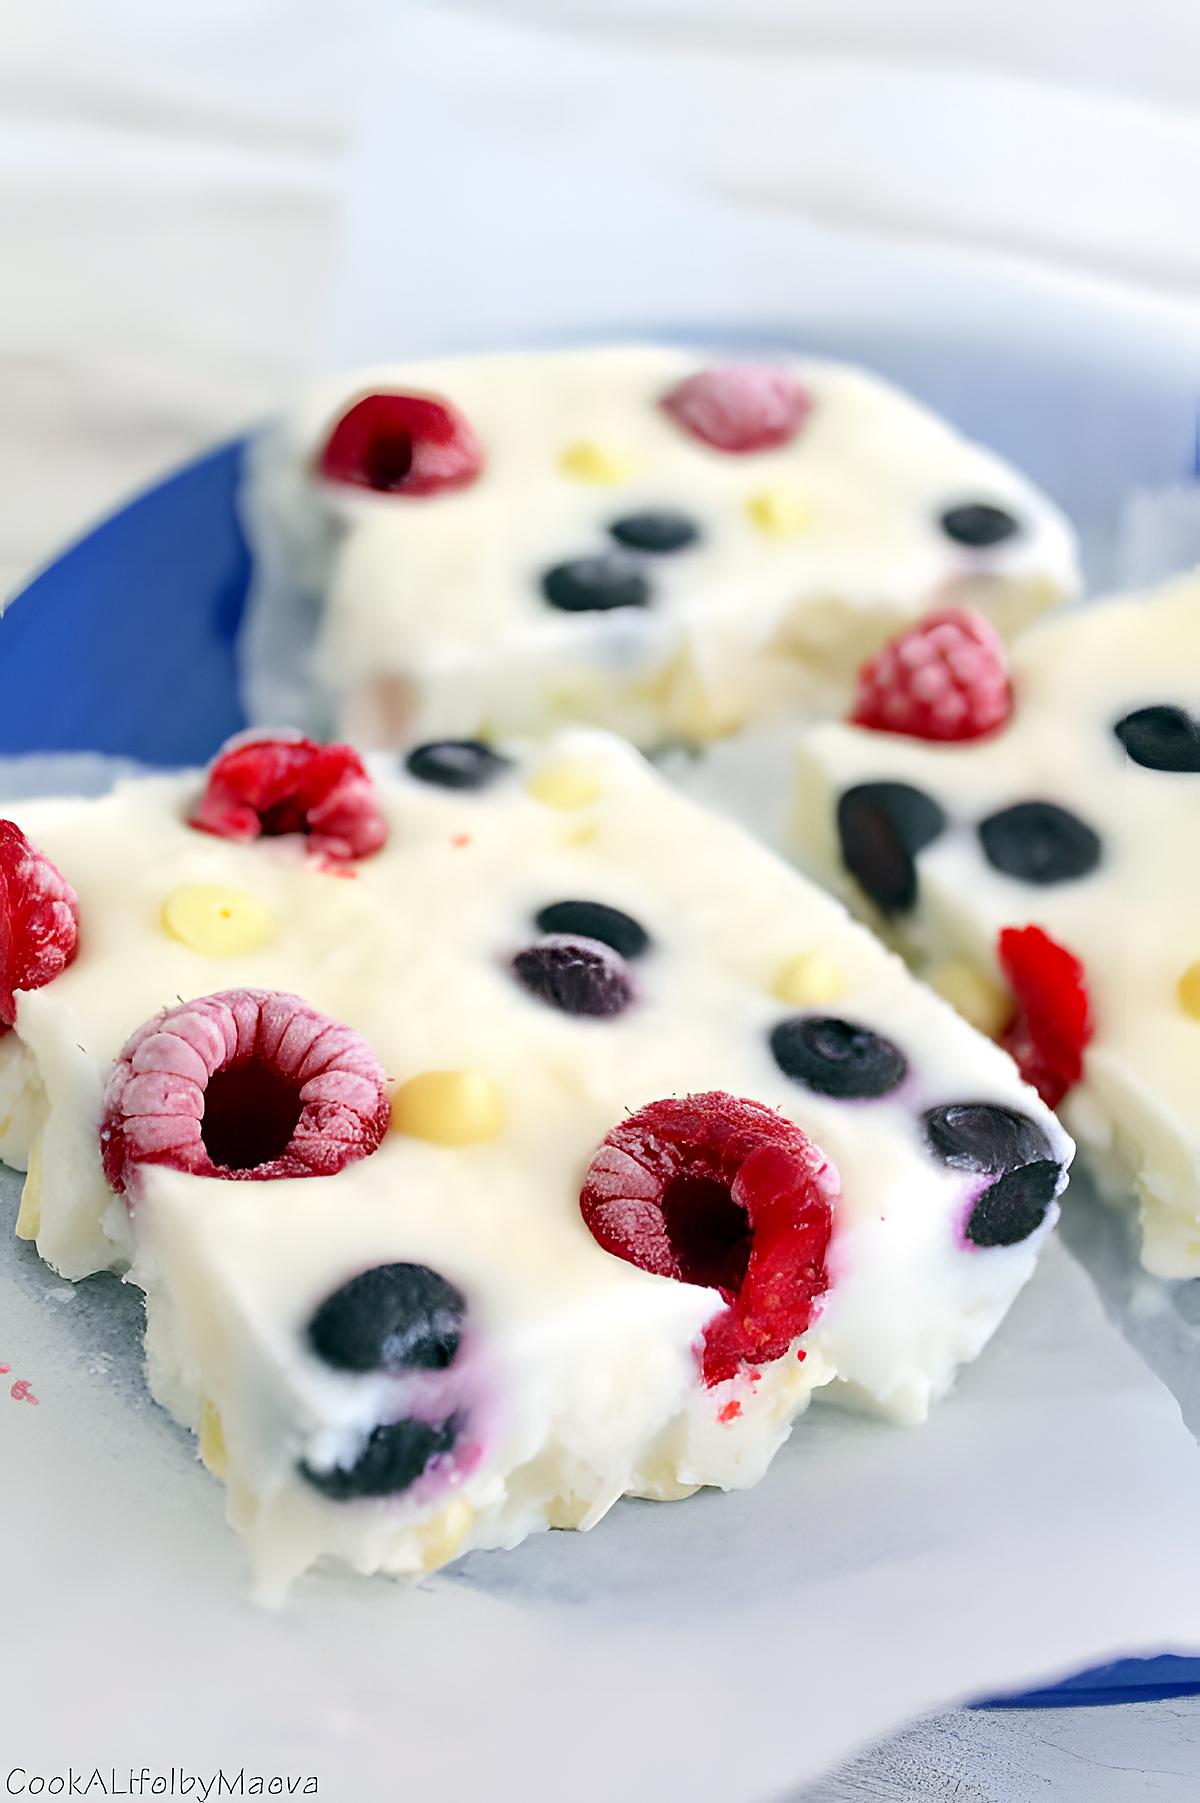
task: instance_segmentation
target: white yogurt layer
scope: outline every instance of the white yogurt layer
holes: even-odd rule
[[[796,830],[806,864],[860,908],[869,907],[842,865],[835,816],[837,798],[852,785],[880,780],[913,784],[938,802],[949,818],[945,832],[917,855],[919,889],[914,909],[891,918],[884,927],[934,982],[963,994],[963,964],[985,981],[970,997],[986,1007],[999,975],[995,946],[1001,927],[1036,924],[1083,961],[1094,1027],[1082,1079],[1062,1103],[1062,1117],[1083,1145],[1105,1188],[1140,1200],[1144,1263],[1158,1275],[1200,1275],[1200,809],[1200,772],[1143,767],[1127,754],[1113,728],[1139,709],[1174,706],[1200,722],[1200,579],[1192,575],[1151,594],[1070,612],[1029,631],[1012,654],[1015,712],[998,736],[975,743],[940,745],[844,726],[816,727],[801,742]],[[976,827],[1000,810],[1031,800],[1051,802],[1073,814],[1100,838],[1100,857],[1091,873],[1038,885],[995,868],[985,854]]]
[[[791,442],[767,451],[730,454],[692,438],[658,404],[675,385],[706,365],[696,352],[648,346],[472,358],[371,368],[318,382],[254,454],[248,505],[262,559],[254,642],[264,662],[279,660],[299,619],[321,613],[310,678],[332,703],[339,730],[364,745],[392,745],[418,737],[539,732],[576,721],[605,726],[649,747],[668,739],[706,741],[793,706],[834,713],[859,662],[945,592],[970,594],[1006,632],[1079,591],[1075,538],[1060,512],[1016,471],[887,383],[851,367],[812,359],[789,364],[813,406]],[[483,471],[471,485],[430,496],[384,493],[318,479],[315,467],[335,422],[365,393],[435,393],[464,414],[484,450]],[[569,614],[548,606],[540,585],[548,568],[618,550],[610,530],[620,520],[659,509],[683,514],[697,531],[693,544],[672,553],[619,553],[649,581],[648,604]],[[945,510],[974,501],[1005,510],[1017,525],[1011,537],[982,549],[953,541],[939,523]]]
[[[27,802],[15,813],[79,893],[79,956],[51,986],[19,995],[17,1030],[0,1043],[4,1158],[32,1169],[19,1227],[64,1276],[125,1267],[147,1293],[150,1384],[228,1479],[230,1517],[247,1535],[266,1591],[328,1553],[365,1572],[426,1570],[468,1547],[511,1545],[539,1525],[590,1526],[623,1493],[673,1498],[702,1483],[736,1487],[757,1480],[816,1387],[914,1422],[983,1346],[1028,1277],[1057,1208],[1020,1244],[968,1245],[962,1227],[983,1180],[937,1162],[922,1137],[922,1112],[955,1101],[999,1103],[1031,1117],[1064,1167],[1072,1145],[1003,1053],[969,1027],[834,901],[736,828],[677,797],[628,746],[597,732],[573,731],[472,793],[435,786],[382,759],[375,770],[390,836],[383,852],[350,867],[322,867],[296,838],[234,843],[188,827],[201,774],[126,781],[103,800]],[[376,1153],[327,1178],[231,1182],[148,1165],[132,1216],[105,1183],[97,1141],[105,1076],[130,1033],[165,1005],[241,986],[292,991],[365,1037],[396,1088],[429,1071],[474,1071],[500,1103],[489,1138],[455,1147],[392,1128]],[[810,1331],[775,1362],[706,1388],[696,1356],[702,1330],[722,1305],[717,1291],[650,1274],[602,1250],[580,1217],[580,1187],[594,1148],[630,1113],[659,1098],[717,1089],[761,1101],[798,1123],[840,1172],[826,1293]],[[468,1305],[461,1349],[449,1370],[387,1377],[332,1371],[310,1349],[305,1330],[322,1301],[363,1270],[394,1261],[425,1265],[459,1288]],[[550,902],[583,898],[617,907],[641,923],[652,943],[633,965],[636,1001],[612,1019],[569,1016],[519,986],[509,960],[538,937],[533,917]],[[767,1038],[786,1016],[834,1013],[888,1038],[907,1058],[908,1076],[878,1101],[832,1100],[782,1073]],[[332,1502],[297,1467],[349,1463],[377,1422],[452,1405],[466,1425],[450,1471],[385,1500]],[[224,956],[190,948],[164,928],[164,904],[189,885],[216,885],[234,910],[254,907],[263,942]]]

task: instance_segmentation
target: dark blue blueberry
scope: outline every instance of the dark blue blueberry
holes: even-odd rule
[[[1193,774],[1200,773],[1200,720],[1179,706],[1162,704],[1144,707],[1130,713],[1117,722],[1113,729],[1129,757],[1140,766],[1157,771]]]
[[[927,1142],[937,1159],[956,1170],[997,1175],[1050,1157],[1053,1149],[1048,1135],[1041,1126],[1025,1114],[1005,1106],[982,1102],[955,1102],[930,1109],[921,1117]]]
[[[956,542],[974,549],[987,549],[1005,541],[1019,532],[1021,523],[1005,509],[986,502],[967,502],[948,509],[941,515],[940,524],[945,534]]]
[[[318,1470],[306,1463],[300,1464],[301,1475],[327,1498],[335,1502],[394,1495],[406,1490],[421,1477],[433,1457],[452,1451],[459,1431],[456,1418],[437,1425],[407,1419],[375,1428],[353,1465]]]
[[[835,1017],[818,1015],[797,1015],[779,1022],[770,1034],[770,1050],[782,1073],[820,1094],[837,1099],[879,1098],[891,1092],[904,1080],[908,1069],[905,1057],[892,1042],[858,1024]]]
[[[486,787],[511,768],[510,760],[500,755],[483,742],[475,740],[446,740],[422,744],[411,751],[406,758],[406,766],[410,774],[419,780],[452,790],[474,790]]]
[[[634,959],[644,954],[650,944],[649,935],[637,920],[620,910],[605,903],[584,899],[568,899],[549,904],[536,913],[535,923],[540,933],[583,937],[606,944],[626,959]]]
[[[634,1000],[633,981],[623,958],[604,943],[587,938],[551,935],[516,954],[511,964],[516,977],[532,995],[567,1014],[602,1018],[618,1015]]]
[[[965,1230],[966,1239],[977,1247],[992,1247],[1013,1245],[1029,1237],[1042,1223],[1055,1197],[1060,1180],[1060,1167],[1052,1160],[1039,1160],[1009,1171],[983,1192],[972,1209]]]
[[[541,580],[544,599],[553,607],[566,612],[606,611],[630,607],[644,607],[649,603],[651,592],[649,580],[636,564],[618,555],[605,554],[580,558],[556,565],[546,572]]]
[[[462,1294],[442,1276],[422,1264],[398,1263],[374,1267],[351,1279],[323,1302],[309,1323],[308,1338],[313,1351],[327,1364],[338,1370],[360,1373],[439,1369],[449,1366],[457,1353],[466,1305]]]
[[[669,510],[653,510],[625,516],[612,524],[609,529],[612,537],[628,549],[654,554],[669,554],[683,549],[696,542],[700,536],[699,528],[686,514]]]
[[[915,856],[943,832],[947,819],[941,807],[926,792],[905,783],[881,781],[860,784],[844,792],[837,803],[837,826],[844,865],[865,892],[886,913],[910,910],[917,899],[918,886]]]
[[[978,833],[987,860],[997,871],[1037,886],[1047,886],[1088,876],[1098,865],[1102,855],[1102,842],[1094,830],[1076,815],[1052,802],[1026,801],[997,812],[979,824]]]

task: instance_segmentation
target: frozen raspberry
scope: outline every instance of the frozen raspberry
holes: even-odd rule
[[[358,399],[335,424],[318,461],[319,474],[326,479],[390,494],[425,497],[472,484],[483,468],[483,451],[468,421],[448,402],[427,394],[373,393]]]
[[[320,746],[299,735],[232,739],[211,765],[204,794],[189,823],[194,827],[236,841],[298,833],[308,836],[313,851],[337,862],[361,858],[380,850],[388,832],[372,782],[355,750],[345,745]]]
[[[359,1035],[290,994],[266,990],[231,990],[166,1009],[135,1031],[112,1068],[106,1090],[100,1142],[106,1178],[118,1194],[129,1188],[141,1164],[162,1164],[200,1176],[258,1180],[331,1175],[377,1149],[390,1120],[384,1074],[372,1050]]]
[[[1037,926],[1001,929],[998,940],[998,959],[1016,997],[1017,1010],[1000,1041],[1014,1059],[1024,1079],[1033,1086],[1049,1107],[1055,1108],[1083,1073],[1083,1053],[1093,1033],[1083,964]]]
[[[776,448],[793,440],[812,408],[812,397],[788,371],[775,367],[749,364],[703,370],[685,379],[661,399],[661,407],[687,432],[711,447],[729,453],[748,453]]]
[[[852,720],[860,726],[929,740],[962,741],[978,738],[1001,727],[1011,714],[1012,700],[1004,645],[987,619],[971,609],[951,608],[929,614],[911,630],[896,637],[862,667]]]
[[[705,1328],[702,1365],[705,1381],[713,1385],[733,1375],[745,1364],[762,1364],[782,1356],[811,1323],[814,1301],[826,1288],[825,1259],[840,1182],[834,1167],[796,1125],[760,1103],[716,1092],[653,1102],[612,1130],[592,1158],[580,1196],[581,1212],[592,1235],[606,1251],[657,1275],[718,1290],[726,1305]]]
[[[76,894],[48,858],[30,843],[13,821],[0,820],[0,1026],[6,1029],[14,1024],[16,1011],[15,991],[45,987],[71,963],[77,951],[78,909]]]

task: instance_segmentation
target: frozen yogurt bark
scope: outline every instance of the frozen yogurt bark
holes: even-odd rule
[[[1150,594],[1074,610],[1035,627],[1014,648],[1010,665],[982,627],[942,618],[887,652],[867,674],[857,710],[865,724],[816,727],[802,737],[795,829],[806,865],[849,899],[982,1028],[1000,1034],[1080,1142],[1105,1190],[1139,1202],[1145,1265],[1169,1278],[1200,1275],[1200,813],[1200,578],[1192,575]]]
[[[0,1156],[29,1170],[17,1228],[67,1278],[114,1267],[146,1290],[149,1383],[228,1485],[229,1518],[246,1534],[265,1595],[325,1555],[364,1571],[423,1572],[472,1547],[512,1546],[539,1526],[591,1527],[622,1494],[674,1499],[705,1483],[736,1488],[758,1479],[817,1388],[913,1423],[987,1341],[1030,1273],[1056,1215],[1071,1142],[1003,1052],[976,1033],[835,902],[746,835],[674,794],[632,749],[606,734],[576,729],[518,760],[477,742],[432,742],[366,771],[354,752],[291,738],[235,742],[208,772],[126,780],[103,799],[28,802],[0,844],[9,922],[0,1010]]]
[[[837,714],[860,660],[939,597],[972,598],[1006,634],[1078,590],[1075,538],[1059,511],[1017,472],[895,388],[857,368],[812,359],[772,365],[713,365],[692,351],[628,346],[381,366],[318,382],[255,451],[248,501],[260,566],[247,648],[254,699],[260,672],[282,669],[299,620],[319,620],[308,677],[323,693],[338,731],[372,748],[424,737],[534,734],[579,721],[619,731],[644,747],[719,738],[791,706]]]

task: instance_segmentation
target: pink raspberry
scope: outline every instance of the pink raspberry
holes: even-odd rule
[[[483,451],[468,421],[449,402],[430,395],[375,392],[358,399],[336,423],[319,457],[319,474],[326,479],[395,495],[425,497],[471,484],[483,468]]]
[[[685,431],[709,446],[728,453],[747,453],[777,448],[793,440],[814,405],[809,394],[789,371],[776,367],[748,364],[703,370],[683,380],[662,398],[661,406]]]
[[[732,1376],[746,1364],[759,1365],[781,1357],[810,1324],[816,1299],[827,1287],[825,1260],[840,1183],[834,1166],[795,1124],[760,1103],[715,1092],[653,1102],[610,1131],[592,1158],[579,1202],[586,1225],[604,1250],[654,1274],[718,1290],[725,1304],[704,1330],[702,1367],[710,1386]]]
[[[1084,967],[1078,958],[1037,926],[1001,929],[997,947],[1000,964],[1017,998],[1017,1011],[1000,1040],[1017,1064],[1023,1078],[1034,1087],[1047,1105],[1055,1109],[1083,1074],[1083,1055],[1093,1032]]]
[[[348,745],[320,746],[300,735],[277,735],[268,737],[248,736],[231,740],[210,767],[205,791],[189,822],[194,828],[240,841],[298,833],[308,836],[313,851],[335,862],[361,858],[378,851],[387,839],[387,827],[372,783],[358,754]]]
[[[384,1073],[372,1050],[359,1035],[290,994],[266,990],[233,990],[183,1003],[161,1012],[134,1032],[112,1068],[106,1090],[100,1139],[105,1175],[118,1194],[132,1187],[141,1164],[162,1164],[200,1176],[258,1180],[332,1175],[377,1149],[390,1121]]]
[[[56,977],[75,959],[78,935],[78,903],[74,891],[46,855],[33,846],[13,821],[0,820],[0,1029],[12,1027],[16,1014],[15,991],[42,988]]]
[[[992,625],[976,611],[962,608],[950,608],[930,614],[890,642],[860,669],[858,694],[851,720],[860,726],[928,740],[963,741],[978,738],[1001,727],[1011,714],[1012,698],[1004,646]]]

